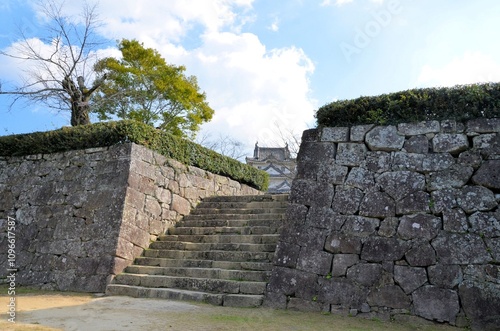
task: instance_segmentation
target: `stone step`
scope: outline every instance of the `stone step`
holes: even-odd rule
[[[284,223],[280,220],[269,220],[265,221],[261,220],[182,220],[177,223],[175,227],[232,227],[249,227],[260,226],[279,227]]]
[[[252,202],[275,201],[288,201],[288,194],[280,194],[272,195],[266,194],[268,195],[259,195],[237,196],[215,196],[204,198],[203,201],[210,202]]]
[[[261,214],[234,214],[229,213],[225,214],[192,214],[184,216],[183,221],[191,220],[260,220],[264,221],[279,220],[284,220],[284,211],[283,213]]]
[[[270,271],[233,270],[217,268],[196,268],[174,267],[145,266],[137,265],[132,265],[125,268],[125,273],[140,274],[157,275],[174,276],[179,277],[202,278],[221,279],[242,281],[265,282],[270,278]]]
[[[214,208],[195,208],[189,215],[207,215],[205,214],[212,215],[243,215],[274,214],[282,214],[286,212],[286,208],[259,208],[261,209],[243,208],[220,209]]]
[[[249,226],[245,227],[174,227],[168,229],[168,233],[172,235],[237,235],[250,235],[273,234],[278,234],[280,230],[280,227],[258,226]]]
[[[228,234],[224,235],[220,235],[160,235],[157,240],[160,241],[171,241],[176,242],[176,241],[196,243],[237,243],[268,244],[274,244],[276,245],[279,240],[279,234],[270,234],[248,235],[234,235]]]
[[[198,209],[249,209],[286,209],[288,204],[287,202],[281,201],[266,201],[260,202],[256,201],[250,202],[217,202],[203,201],[195,208]]]
[[[156,288],[168,288],[183,289],[193,291],[200,291],[210,293],[246,294],[255,295],[260,295],[264,294],[266,287],[266,282],[241,281],[236,280],[201,278],[196,278],[172,276],[158,275],[122,273],[115,277],[114,284],[118,284]]]
[[[262,244],[228,243],[199,243],[172,241],[157,241],[150,244],[149,248],[152,249],[175,250],[198,251],[207,251],[211,250],[222,251],[237,251],[260,252],[274,252],[276,248],[276,244]]]
[[[192,251],[172,250],[152,249],[148,249],[143,252],[145,257],[161,258],[180,259],[203,260],[228,261],[233,262],[244,262],[248,261],[255,262],[272,262],[274,257],[274,252],[259,252],[237,251]]]
[[[183,260],[165,258],[143,257],[139,257],[134,261],[134,265],[143,266],[173,267],[186,268],[217,268],[231,270],[267,271],[272,270],[272,263],[267,262],[227,261],[200,260],[188,259],[181,259]]]
[[[175,300],[193,301],[206,303],[216,305],[221,305],[231,307],[258,307],[262,305],[264,295],[220,294],[216,294],[203,292],[178,289],[162,288],[149,288],[138,286],[134,286],[118,284],[109,284],[106,290],[106,295],[124,295],[139,298],[157,298]]]

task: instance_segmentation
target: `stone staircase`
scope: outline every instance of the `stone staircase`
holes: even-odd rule
[[[261,305],[271,270],[275,251],[286,208],[288,195],[262,195],[258,196],[244,196],[212,197],[204,199],[190,214],[186,216],[165,234],[161,236],[138,258],[108,285],[106,291],[106,295],[126,295],[134,297],[161,298],[204,302],[219,305],[238,307],[255,307]]]

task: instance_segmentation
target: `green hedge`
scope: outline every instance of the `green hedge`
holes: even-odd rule
[[[448,88],[430,88],[416,89],[370,97],[362,97],[355,99],[338,101],[322,106],[316,113],[317,122],[319,126],[327,126],[331,127],[348,126],[363,124],[393,125],[399,123],[449,119],[463,122],[469,119],[485,117],[489,118],[500,117],[500,83],[490,83],[486,84],[460,85]]]
[[[145,146],[165,156],[179,161],[184,164],[195,166],[213,173],[226,176],[260,190],[268,190],[269,177],[267,173],[228,157],[224,156],[190,141],[180,138],[158,130],[150,126],[134,121],[120,121],[118,122],[106,122],[74,127],[65,127],[58,130],[0,137],[0,156],[14,156],[55,153],[79,149],[110,146],[118,143],[131,142]]]

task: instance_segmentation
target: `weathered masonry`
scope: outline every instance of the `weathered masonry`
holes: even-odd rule
[[[464,124],[451,121],[434,121],[386,126],[365,125],[361,126],[313,129],[305,132],[298,157],[298,174],[293,183],[284,231],[281,235],[266,301],[267,306],[307,310],[326,311],[371,317],[402,319],[412,315],[460,326],[470,325],[476,330],[497,330],[500,323],[500,211],[498,207],[500,198],[500,118],[471,120]]]
[[[140,145],[126,143],[103,148],[97,148],[50,154],[0,158],[0,252],[0,278],[5,278],[8,269],[7,240],[8,217],[15,218],[17,285],[36,285],[43,288],[67,291],[104,292],[106,285],[148,247],[150,243],[190,211],[204,197],[219,195],[254,195],[263,193],[225,177],[213,174],[195,167],[185,166],[175,160],[169,159]]]

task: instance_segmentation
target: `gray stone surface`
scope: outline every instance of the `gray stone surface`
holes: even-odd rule
[[[403,239],[409,239],[422,238],[428,240],[435,238],[441,228],[442,224],[441,218],[437,217],[427,214],[415,214],[413,215],[406,215],[402,217],[397,232],[399,237]]]
[[[467,135],[463,134],[441,133],[443,134],[438,134],[433,138],[432,143],[433,147],[433,151],[437,153],[445,152],[450,153],[458,153],[467,150],[469,146]]]
[[[427,273],[425,268],[419,268],[406,266],[402,266],[396,265],[394,268],[394,279],[397,283],[404,291],[407,294],[409,294],[427,282]]]
[[[122,144],[104,148],[97,148],[42,155],[10,158],[8,166],[0,167],[0,196],[3,201],[0,211],[0,221],[8,216],[16,218],[18,243],[17,248],[18,285],[42,286],[48,289],[68,291],[103,292],[111,277],[119,273],[137,257],[160,234],[186,214],[204,197],[212,195],[238,195],[259,194],[260,192],[229,179],[192,167],[187,167],[136,144]],[[4,245],[5,236],[0,236],[0,245]],[[7,223],[2,224],[2,231]]]
[[[346,166],[360,166],[365,160],[367,149],[365,145],[361,143],[339,143],[338,146],[336,161],[336,164]]]
[[[349,141],[349,135],[350,129],[347,127],[324,127],[321,131],[321,141],[336,142],[344,142]]]
[[[391,197],[397,201],[414,192],[423,190],[425,187],[425,176],[420,174],[408,171],[398,171],[394,172],[388,172],[381,175],[376,180],[383,190],[388,193]]]
[[[377,126],[368,132],[365,139],[367,146],[373,151],[395,151],[400,150],[403,146],[405,140],[404,136],[399,134],[395,126]]]
[[[415,314],[424,318],[441,322],[449,322],[453,324],[460,309],[458,295],[455,291],[447,289],[443,289],[433,286],[425,286],[415,291],[412,295],[413,303],[413,309]]]
[[[338,152],[332,160],[309,160],[300,166],[313,172],[310,178],[333,185],[332,205],[315,206],[314,199],[324,199],[321,190],[311,190],[309,198],[303,198],[303,206],[309,209],[307,220],[291,232],[285,227],[281,241],[287,242],[291,236],[297,246],[309,245],[314,237],[325,238],[324,246],[315,245],[314,251],[332,253],[333,259],[330,274],[324,275],[317,273],[317,283],[300,283],[305,288],[289,296],[299,298],[292,305],[294,309],[312,309],[306,298],[317,298],[313,306],[331,307],[331,313],[390,319],[420,317],[464,327],[471,326],[475,330],[494,330],[500,323],[497,303],[500,296],[500,269],[497,265],[500,258],[500,223],[498,174],[500,155],[500,122],[496,120],[478,119],[466,124],[452,120],[400,124],[397,129],[393,126],[351,127],[350,140],[334,143]],[[308,149],[320,142],[318,137],[307,134],[307,143],[300,148]],[[485,306],[491,301],[493,309]],[[323,230],[316,233],[311,227]],[[456,293],[460,288],[460,300]],[[319,171],[314,175],[316,164]]]
[[[490,160],[485,162],[484,162],[476,172],[472,178],[474,184],[483,186],[491,189],[500,190],[500,160]]]

